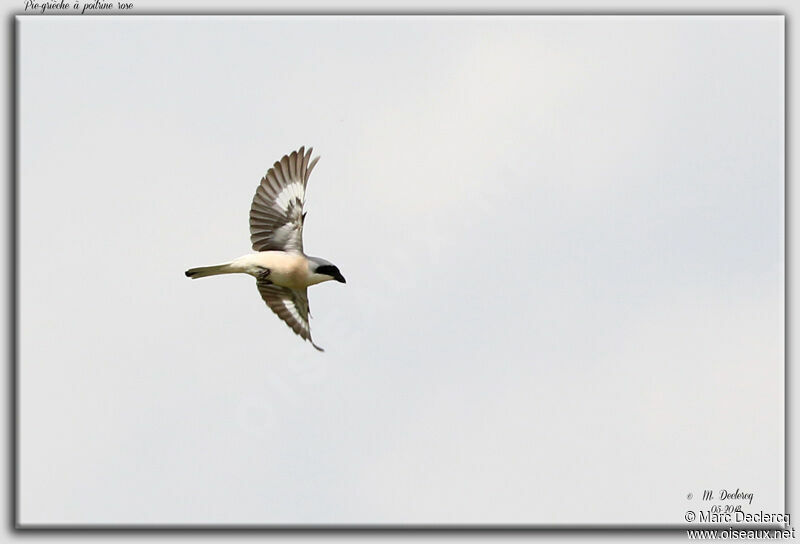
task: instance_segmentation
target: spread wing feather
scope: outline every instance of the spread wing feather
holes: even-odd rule
[[[294,332],[302,338],[309,341],[318,351],[325,351],[315,344],[312,339],[309,321],[309,307],[306,289],[296,290],[272,284],[267,280],[258,279],[257,284],[258,290],[266,303]]]
[[[275,250],[302,253],[303,249],[302,233],[304,218],[303,208],[305,200],[305,191],[310,174],[319,157],[310,161],[312,150],[302,147],[297,151],[285,155],[270,168],[259,184],[252,202],[250,213],[250,228],[252,248],[256,251],[266,251]]]

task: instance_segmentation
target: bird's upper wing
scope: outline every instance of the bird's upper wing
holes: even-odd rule
[[[267,280],[258,279],[257,284],[260,294],[269,307],[297,334],[302,338],[309,341],[318,351],[325,351],[315,344],[312,339],[309,321],[309,307],[306,289],[297,290],[272,284]]]
[[[252,202],[250,213],[250,228],[252,248],[256,251],[276,250],[303,253],[302,233],[304,217],[303,209],[306,185],[311,172],[319,157],[315,158],[309,163],[312,152],[310,147],[306,153],[303,147],[281,158],[267,173],[262,179]]]

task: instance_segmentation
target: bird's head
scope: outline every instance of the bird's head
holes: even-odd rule
[[[342,275],[337,266],[323,259],[317,258],[309,258],[310,270],[312,274],[312,281],[317,280],[313,283],[320,283],[325,281],[334,280],[342,283],[346,283],[345,279]]]

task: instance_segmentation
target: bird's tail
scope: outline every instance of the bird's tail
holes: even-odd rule
[[[237,272],[229,265],[232,263],[227,263],[223,264],[202,267],[192,268],[185,272],[186,276],[193,279],[201,278],[209,276],[232,273]]]

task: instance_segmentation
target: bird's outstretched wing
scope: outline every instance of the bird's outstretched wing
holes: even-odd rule
[[[256,251],[265,251],[274,250],[303,253],[302,233],[304,217],[303,209],[306,185],[311,172],[319,157],[314,158],[309,164],[313,148],[306,151],[302,146],[299,150],[284,156],[270,168],[258,187],[251,206],[250,215],[250,228],[252,248]]]
[[[302,338],[309,341],[318,351],[325,351],[315,344],[312,339],[309,321],[309,307],[306,289],[297,290],[272,284],[267,280],[258,279],[257,284],[260,294],[268,306],[298,335]]]

